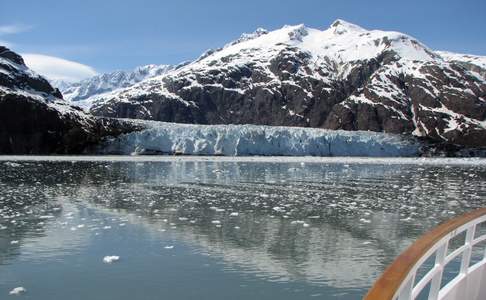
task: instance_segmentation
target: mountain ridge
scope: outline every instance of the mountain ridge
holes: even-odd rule
[[[69,82],[52,80],[51,83],[58,88],[59,88],[66,100],[74,102],[86,100],[92,97],[133,85],[145,79],[163,74],[174,68],[174,66],[168,65],[160,65],[151,64],[137,67],[129,71],[117,70],[112,72],[100,74],[94,76],[80,81],[71,83]]]

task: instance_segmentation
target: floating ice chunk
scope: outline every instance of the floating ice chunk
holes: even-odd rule
[[[167,245],[169,246],[165,246],[164,249],[168,249],[169,250],[174,248],[174,246],[172,245]]]
[[[21,167],[22,165],[18,163],[12,162],[6,162],[4,163],[6,166],[13,167]]]
[[[119,261],[120,257],[118,256],[106,256],[103,258],[103,262],[106,263],[110,264],[111,263]]]
[[[218,220],[214,220],[210,222],[213,224],[220,224],[222,223]]]
[[[235,226],[234,229],[239,230],[241,228],[239,226]]]
[[[303,223],[303,227],[310,227],[310,224],[306,223]]]
[[[460,203],[459,202],[455,200],[448,201],[448,206],[452,207],[459,206]]]
[[[239,213],[237,212],[233,212],[229,215],[232,217],[240,216],[239,215]]]
[[[77,225],[77,228],[83,228],[86,226],[84,224],[81,224]]]
[[[26,289],[23,287],[17,287],[13,289],[8,293],[11,295],[18,295],[22,294],[26,292]]]
[[[303,224],[306,222],[299,220],[294,220],[296,221],[291,221],[292,226],[293,225],[298,224]]]
[[[13,245],[13,244],[17,244],[20,242],[17,240],[13,240],[9,243]]]
[[[226,210],[221,208],[216,208],[215,211],[218,212],[223,212]]]

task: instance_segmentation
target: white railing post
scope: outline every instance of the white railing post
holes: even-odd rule
[[[399,295],[398,300],[412,300],[412,295],[413,287],[416,275],[416,269],[415,269],[413,274],[408,280],[401,290]]]
[[[438,267],[438,271],[434,276],[431,281],[431,283],[428,300],[434,300],[438,299],[438,295],[441,287],[442,278],[444,269],[444,263],[446,256],[447,253],[449,240],[447,240],[444,244],[437,249],[436,254],[435,263],[435,267]]]
[[[466,299],[467,295],[467,278],[472,251],[472,242],[474,238],[476,224],[472,224],[467,230],[466,235],[463,253],[462,252],[462,257],[460,271],[458,277],[461,276],[464,278],[457,284],[456,291],[456,295],[457,299]]]
[[[471,257],[472,249],[472,240],[473,242],[475,232],[476,224],[471,225],[467,230],[465,242],[465,248],[463,252],[461,264],[460,274],[462,274],[466,275],[468,271]]]
[[[486,260],[486,247],[485,245],[483,256],[483,260]]]

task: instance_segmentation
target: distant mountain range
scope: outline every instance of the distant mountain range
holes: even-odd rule
[[[313,127],[332,129],[380,131],[425,137],[436,141],[471,146],[486,146],[486,57],[433,51],[415,39],[403,33],[365,29],[338,19],[328,28],[322,31],[301,25],[285,27],[269,32],[261,28],[251,34],[247,34],[221,48],[208,51],[195,61],[176,68],[161,65],[158,72],[145,72],[139,77],[139,69],[132,73],[114,73],[95,77],[62,89],[67,99],[87,101],[83,104],[93,115],[175,122],[209,124],[256,124]],[[116,78],[137,78],[137,80],[120,80]]]
[[[54,80],[50,82],[61,91],[65,99],[71,101],[77,101],[88,100],[91,98],[97,97],[108,92],[111,92],[123,88],[129,87],[148,78],[164,74],[175,68],[169,65],[147,65],[145,66],[138,67],[132,71],[117,71],[94,76],[90,78],[77,82],[72,83],[60,80]]]

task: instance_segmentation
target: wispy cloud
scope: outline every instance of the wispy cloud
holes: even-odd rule
[[[32,26],[23,24],[11,24],[9,25],[0,25],[0,36],[3,35],[15,34],[28,31],[32,29]]]
[[[94,68],[80,63],[56,57],[39,54],[23,53],[22,56],[27,66],[39,74],[44,76],[52,80],[61,80],[71,82],[75,82],[96,75],[97,73]]]
[[[21,24],[11,24],[7,25],[0,25],[0,37],[10,35],[12,35],[28,31],[32,29],[33,27],[29,25]],[[0,45],[6,47],[11,48],[15,45],[14,44],[6,40],[2,39],[0,39]]]

